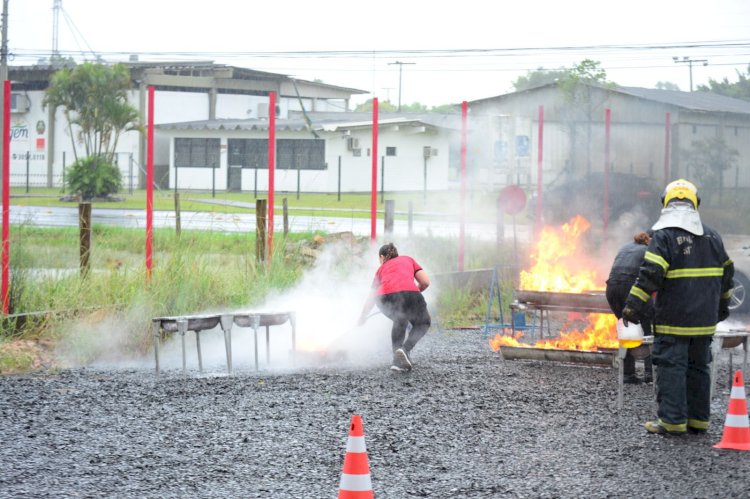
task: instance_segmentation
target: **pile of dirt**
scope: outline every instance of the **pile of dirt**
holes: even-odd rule
[[[8,340],[0,343],[0,375],[42,370],[46,370],[54,367],[55,363],[52,353],[51,354],[52,347],[50,342],[31,340]]]
[[[618,411],[615,369],[548,362],[503,361],[481,333],[445,331],[429,333],[413,352],[414,370],[406,375],[389,371],[390,358],[364,368],[339,359],[332,364],[310,368],[238,372],[228,377],[219,366],[211,373],[168,371],[157,377],[152,369],[104,370],[85,369],[0,377],[0,461],[0,497],[29,497],[208,498],[331,498],[337,494],[351,415],[362,415],[375,497],[475,498],[480,497],[745,497],[750,479],[750,461],[744,455],[711,447],[721,439],[729,395],[727,353],[722,354],[710,430],[704,435],[665,437],[647,434],[641,423],[655,415],[653,385],[625,385],[624,409]]]

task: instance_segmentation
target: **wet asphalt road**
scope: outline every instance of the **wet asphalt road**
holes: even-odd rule
[[[750,453],[714,449],[722,434],[728,399],[728,352],[719,359],[721,376],[709,433],[701,436],[665,437],[648,435],[640,424],[655,413],[651,385],[626,385],[624,409],[618,413],[615,371],[609,368],[550,363],[504,360],[488,348],[486,338],[478,332],[431,332],[413,351],[414,371],[406,375],[389,372],[386,357],[365,368],[347,364],[269,371],[238,371],[231,377],[219,372],[182,376],[179,370],[168,370],[157,379],[152,369],[103,370],[84,369],[0,378],[0,498],[331,498],[337,495],[351,414],[362,414],[374,492],[380,498],[571,497],[747,497],[750,492]]]

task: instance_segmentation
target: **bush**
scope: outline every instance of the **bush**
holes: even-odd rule
[[[122,183],[121,172],[116,165],[100,156],[90,156],[75,161],[70,167],[66,168],[65,181],[67,191],[72,194],[80,194],[83,200],[90,200],[94,198],[104,198],[116,193],[121,189]]]

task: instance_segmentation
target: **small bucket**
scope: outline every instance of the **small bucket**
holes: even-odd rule
[[[640,324],[629,323],[628,326],[625,326],[622,319],[618,319],[616,327],[618,339],[620,346],[626,348],[635,348],[641,345],[643,341],[644,333]]]

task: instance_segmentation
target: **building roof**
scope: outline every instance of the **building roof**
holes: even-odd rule
[[[750,101],[747,101],[709,92],[687,92],[671,90],[653,89],[634,87],[615,87],[616,91],[643,99],[650,100],[694,111],[750,114]]]
[[[333,132],[361,128],[370,128],[372,124],[372,112],[346,112],[324,112],[306,113],[310,124],[300,112],[293,112],[293,116],[286,119],[276,119],[276,130],[293,131],[313,130]],[[161,130],[219,130],[264,131],[268,129],[268,119],[224,119],[202,120],[160,124],[155,127]],[[461,128],[460,116],[448,114],[430,113],[384,113],[379,116],[378,122],[380,126],[387,125],[412,126],[426,126],[457,130]]]
[[[698,91],[692,92],[634,87],[592,85],[607,91],[619,93],[692,111],[745,114],[750,114],[750,102],[714,93]],[[532,93],[544,89],[557,86],[557,81],[515,92],[481,99],[472,102],[479,103],[508,98],[515,95],[526,93]]]
[[[106,61],[105,64],[121,64],[129,69],[132,77],[139,80],[146,74],[160,74],[187,77],[217,77],[236,80],[261,80],[281,82],[303,82],[308,85],[320,88],[351,94],[368,94],[368,91],[295,78],[279,73],[273,73],[216,63],[209,60],[200,60],[184,61]],[[14,66],[8,67],[10,78],[18,83],[37,83],[36,88],[39,83],[47,83],[53,73],[65,67],[71,68],[76,66],[69,61],[50,61],[45,59],[34,65]]]

